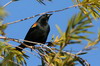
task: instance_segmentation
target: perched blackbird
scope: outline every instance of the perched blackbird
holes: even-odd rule
[[[25,40],[36,42],[41,43],[45,43],[47,39],[50,29],[50,27],[48,23],[48,21],[50,17],[52,14],[45,14],[40,17],[39,18],[31,27],[28,32],[25,38]],[[23,48],[26,48],[26,46],[25,46],[21,44],[21,46],[20,44],[17,48],[16,46],[16,50],[22,51],[23,50],[21,48],[25,49]],[[27,45],[32,46],[37,45],[32,43],[27,42],[22,42]],[[19,47],[20,47],[21,47],[20,49]]]

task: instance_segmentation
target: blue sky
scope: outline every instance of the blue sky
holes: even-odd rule
[[[71,0],[54,0],[51,2],[47,2],[46,0],[46,6],[43,5],[38,3],[37,1],[33,0],[19,0],[19,1],[11,3],[11,4],[6,7],[6,11],[8,12],[8,16],[5,19],[4,23],[12,22],[13,21],[28,17],[44,12],[50,11],[52,10],[56,10],[65,8],[69,6],[72,6],[73,4]],[[70,9],[60,12],[53,13],[53,14],[50,19],[49,22],[51,29],[49,36],[47,41],[50,41],[52,35],[56,35],[55,36],[59,35],[59,34],[55,26],[55,24],[59,25],[62,30],[65,31],[67,26],[68,20],[70,19],[72,15],[79,12],[78,8],[70,8]],[[27,20],[17,23],[9,25],[6,31],[4,31],[8,34],[6,36],[11,38],[24,39],[25,36],[28,30],[33,23],[37,20],[39,16],[37,17]],[[99,60],[100,54],[100,45],[96,45],[97,48],[94,50],[89,51],[89,53],[85,55],[81,56],[83,58],[87,60],[91,65],[92,66],[99,66],[100,64]],[[26,60],[28,64],[28,66],[34,66],[32,65],[36,66],[41,64],[41,60],[34,56],[28,53],[26,54],[29,54],[30,58],[27,60]],[[91,39],[92,38],[94,41],[97,37],[97,33],[100,27],[99,28],[100,22],[100,20],[96,21],[95,20],[93,21],[94,27],[88,30],[92,31],[96,33],[94,34],[89,35]],[[71,50],[71,49],[75,50],[79,50],[83,48],[86,44],[84,41],[83,44],[79,45],[70,45],[65,49]],[[0,0],[0,5],[4,5],[5,4],[9,1],[11,0]],[[19,45],[16,43],[15,43],[11,42],[15,45]],[[81,65],[76,65],[79,66]]]

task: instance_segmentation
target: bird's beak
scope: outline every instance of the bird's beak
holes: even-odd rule
[[[48,18],[49,17],[53,14],[48,14]]]

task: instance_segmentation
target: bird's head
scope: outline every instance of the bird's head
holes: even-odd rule
[[[40,17],[38,20],[38,22],[45,23],[47,23],[49,19],[52,14],[45,14],[41,16]]]

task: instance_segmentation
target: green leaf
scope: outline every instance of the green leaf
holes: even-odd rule
[[[93,25],[85,25],[87,26],[82,26],[76,29],[80,30],[87,29],[93,27]]]
[[[90,48],[88,47],[94,46],[100,42],[100,32],[99,30],[98,37],[95,41],[90,41],[86,47],[84,48]]]
[[[74,36],[73,34],[70,38],[73,40],[82,39],[89,41],[92,41],[86,37],[89,37],[87,36],[79,36],[74,34]]]
[[[7,28],[8,25],[7,24],[3,24],[1,27],[3,30]]]
[[[85,14],[86,14],[90,12],[91,14],[91,15],[87,15],[88,18],[90,18],[92,14],[92,17],[95,19],[100,18],[100,0],[74,0],[73,2],[81,5],[82,6],[78,6],[81,11]]]
[[[59,26],[57,25],[55,25],[58,30],[58,31],[62,37],[63,33]]]
[[[94,27],[92,26],[94,25],[90,25],[91,21],[90,19],[87,19],[87,16],[89,13],[86,15],[82,14],[82,12],[78,13],[78,14],[73,16],[69,21],[68,26],[66,32],[66,39],[68,40],[66,40],[68,44],[71,40],[78,40],[83,39],[88,41],[92,41],[89,39],[88,40],[88,36],[82,35],[83,33],[94,33],[89,31],[88,32],[88,28]],[[81,33],[82,34],[81,35],[77,35],[79,34]],[[76,42],[77,44],[77,41]],[[74,42],[73,43],[74,45]]]
[[[66,41],[66,43],[68,43],[70,38],[71,32],[70,34],[72,27],[74,17],[71,17],[73,18],[69,21],[68,26],[65,33]]]
[[[81,30],[83,31],[75,31],[75,34],[85,33],[89,33],[93,34],[95,32],[91,32],[86,30]]]
[[[7,14],[3,7],[0,7],[0,19],[4,18]]]
[[[88,20],[85,20],[81,22],[77,23],[80,24],[76,27],[79,27],[89,24],[91,25],[91,22],[92,18],[91,20],[87,19]]]

